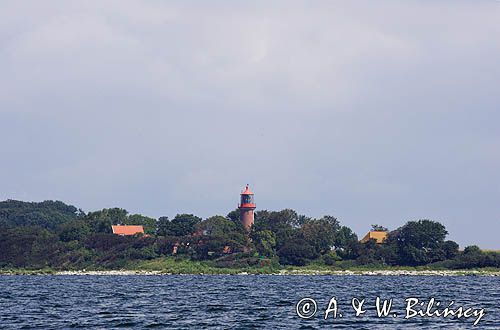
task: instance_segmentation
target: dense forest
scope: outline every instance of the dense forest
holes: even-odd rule
[[[8,200],[0,203],[0,269],[19,268],[32,269],[49,268],[61,270],[70,269],[118,269],[135,261],[169,257],[187,260],[212,260],[217,267],[251,267],[292,265],[299,266],[315,263],[334,267],[338,265],[401,266],[428,266],[453,269],[464,269],[484,267],[500,267],[500,254],[496,252],[483,252],[476,246],[468,246],[461,252],[457,243],[446,239],[447,231],[442,224],[427,219],[408,222],[399,228],[389,232],[385,244],[376,244],[375,239],[361,244],[356,234],[332,216],[313,218],[298,214],[293,210],[269,211],[263,210],[255,212],[255,222],[249,234],[240,223],[238,210],[234,210],[225,216],[218,215],[203,219],[192,214],[178,214],[172,220],[165,216],[156,219],[138,214],[130,214],[122,208],[112,208],[88,213],[59,201],[47,201],[39,203]],[[145,235],[121,236],[112,234],[112,224],[125,224],[144,225]],[[381,225],[373,225],[374,230],[386,230]]]

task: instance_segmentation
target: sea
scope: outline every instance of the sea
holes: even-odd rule
[[[0,329],[55,329],[78,328],[101,329],[271,329],[494,329],[500,329],[500,277],[488,276],[390,276],[358,275],[347,276],[321,275],[153,275],[100,276],[84,275],[73,276],[48,275],[1,275],[0,280]],[[443,313],[446,308],[450,314],[445,317]]]

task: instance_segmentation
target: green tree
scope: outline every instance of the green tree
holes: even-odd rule
[[[203,221],[197,224],[196,228],[203,231],[210,236],[220,236],[224,237],[236,232],[237,228],[236,224],[232,221],[222,216],[217,215],[210,217]]]
[[[381,225],[376,224],[372,224],[372,229],[370,230],[375,231],[388,231],[388,228],[385,227]]]
[[[452,259],[456,257],[459,253],[459,246],[456,242],[449,240],[448,240],[444,242],[442,246],[445,256],[446,259]]]
[[[196,231],[196,226],[202,219],[192,214],[177,214],[169,223],[165,223],[162,227],[161,232],[166,236],[184,236],[192,234]]]
[[[464,248],[463,254],[466,255],[481,255],[482,253],[481,249],[476,245],[472,245]]]
[[[342,258],[341,257],[337,255],[336,251],[330,250],[332,251],[329,251],[323,255],[322,256],[323,261],[325,264],[330,266],[335,265],[336,262],[342,260]]]
[[[346,242],[343,246],[336,249],[337,254],[343,259],[351,260],[360,257],[361,253],[363,249],[363,244],[361,243],[357,240],[348,240],[350,241],[346,241]]]
[[[145,234],[152,235],[156,233],[156,229],[157,223],[156,219],[145,216],[138,214],[132,214],[134,215],[130,215],[124,220],[124,224],[129,225],[143,225]]]
[[[280,248],[278,252],[279,260],[281,264],[288,265],[303,266],[307,264],[312,260],[317,258],[319,256],[316,252],[313,246],[312,247],[309,243],[302,239],[294,239],[287,242]]]
[[[340,227],[339,223],[336,218],[330,216],[326,216],[318,220],[314,219],[309,220],[303,224],[300,230],[300,235],[307,243],[315,248],[316,253],[320,253],[322,254],[330,250],[334,246],[335,240],[336,235]]]
[[[112,233],[111,225],[121,224],[125,224],[127,217],[128,212],[126,210],[119,208],[112,208],[108,209],[103,209],[99,211],[92,212],[87,214],[84,218],[93,232],[104,233]]]
[[[346,249],[350,246],[352,247],[353,243],[357,243],[358,242],[358,238],[356,234],[348,227],[344,226],[341,226],[337,232],[336,235],[334,243],[336,249],[343,250],[341,249]]]
[[[276,244],[276,238],[273,232],[269,230],[264,230],[256,232],[252,232],[252,240],[253,240],[257,250],[261,256],[272,257],[276,255],[276,250],[275,252]]]
[[[169,230],[170,222],[170,221],[168,217],[167,216],[163,216],[159,218],[157,224],[157,230],[156,234],[159,236],[168,236],[168,233],[170,233],[170,228]]]
[[[370,264],[377,263],[379,260],[377,256],[378,254],[379,247],[375,239],[371,239],[367,241],[367,242],[359,244],[359,253],[358,251],[359,256],[357,258],[357,263],[360,264]]]
[[[0,222],[4,227],[9,226],[38,226],[52,231],[62,224],[77,219],[84,215],[84,212],[71,205],[68,205],[60,201],[27,202],[12,200],[8,200],[6,201],[0,202]]]
[[[222,216],[213,216],[197,224],[196,229],[204,233],[204,240],[202,244],[206,245],[206,251],[212,251],[220,254],[226,246],[230,247],[232,251],[241,251],[247,242],[246,233],[242,225],[234,222]]]
[[[227,214],[227,218],[236,223],[240,222],[240,211],[239,209],[235,209]]]
[[[395,265],[397,265],[398,261],[398,252],[397,245],[388,243],[386,239],[386,242],[383,244],[378,244],[378,248],[376,252],[375,253],[375,259],[380,260],[382,264]]]
[[[76,220],[74,221],[68,222],[61,225],[58,230],[58,234],[61,241],[65,242],[74,241],[81,241],[90,235],[92,231],[87,222],[83,220]]]
[[[288,241],[292,239],[298,232],[299,216],[295,211],[288,209],[277,212],[271,212],[264,210],[256,212],[255,217],[255,222],[252,230],[256,232],[266,230],[273,232],[276,238],[276,246],[278,250]]]
[[[398,245],[398,250],[401,263],[407,265],[422,265],[445,259],[445,254],[443,250],[443,245],[447,232],[444,226],[437,222],[425,219],[421,220],[409,222],[399,229],[399,233],[397,237]]]

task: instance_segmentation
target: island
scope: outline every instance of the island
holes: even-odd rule
[[[0,202],[0,274],[56,274],[67,275],[90,274],[212,274],[337,275],[500,275],[500,253],[496,251],[485,251],[474,245],[459,249],[457,242],[446,240],[447,232],[445,226],[436,221],[425,219],[410,221],[391,231],[377,224],[360,240],[354,232],[331,215],[315,218],[302,215],[291,209],[277,211],[259,210],[254,213],[253,198],[246,197],[243,191],[240,207],[224,215],[215,215],[205,219],[189,213],[178,214],[171,219],[167,217],[152,218],[139,214],[130,214],[122,208],[109,208],[91,212],[87,212],[59,201],[29,202],[10,200]]]

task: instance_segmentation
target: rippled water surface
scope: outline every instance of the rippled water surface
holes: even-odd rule
[[[416,317],[405,320],[405,298],[416,297],[427,303],[432,296],[446,307],[453,300],[455,306],[482,308],[487,312],[479,324],[479,328],[500,329],[500,277],[380,276],[202,276],[180,275],[176,276],[0,276],[0,328],[177,328],[181,329],[226,328],[304,329],[337,328],[376,329],[399,328],[472,328],[475,317],[465,319]],[[304,297],[313,298],[317,304],[317,313],[310,319],[302,319],[297,316],[296,305]],[[375,301],[377,295],[384,299],[394,298],[392,314],[385,318],[376,318]],[[325,310],[331,297],[337,298],[339,310],[343,317],[323,319]],[[350,300],[355,297],[365,300],[366,314],[356,318]]]

